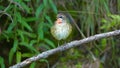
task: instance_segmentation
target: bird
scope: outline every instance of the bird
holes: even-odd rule
[[[64,40],[68,38],[72,31],[72,27],[70,23],[68,23],[68,19],[67,18],[64,14],[60,13],[58,15],[57,13],[57,18],[55,22],[54,21],[54,25],[51,27],[50,31],[51,29],[51,33],[54,38],[59,41],[62,40]]]

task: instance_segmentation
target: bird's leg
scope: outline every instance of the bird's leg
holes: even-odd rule
[[[65,40],[64,44],[68,43],[66,42]]]
[[[58,40],[58,46],[57,47],[61,46],[60,45],[59,43],[61,42]]]

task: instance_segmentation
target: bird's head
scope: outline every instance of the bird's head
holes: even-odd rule
[[[66,16],[63,14],[59,13],[57,16],[57,19],[56,23],[61,24],[61,23],[65,23],[66,21]]]

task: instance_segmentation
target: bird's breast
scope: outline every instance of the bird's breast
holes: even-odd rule
[[[54,31],[51,32],[53,32],[52,35],[58,40],[66,39],[70,34],[72,30],[71,25],[67,23],[60,23],[62,24],[58,24],[54,25]]]

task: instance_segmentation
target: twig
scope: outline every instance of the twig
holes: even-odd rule
[[[97,40],[104,38],[105,38],[118,35],[120,34],[120,30],[116,30],[114,31],[100,34],[93,35],[95,36],[91,36],[87,38],[80,40],[72,41],[69,43],[62,45],[61,46],[54,49],[49,50],[41,53],[37,55],[27,59],[20,63],[14,65],[9,68],[20,68],[25,66],[31,63],[40,59],[46,58],[53,54],[57,53],[58,52],[64,51],[71,48],[82,45],[83,44]]]

